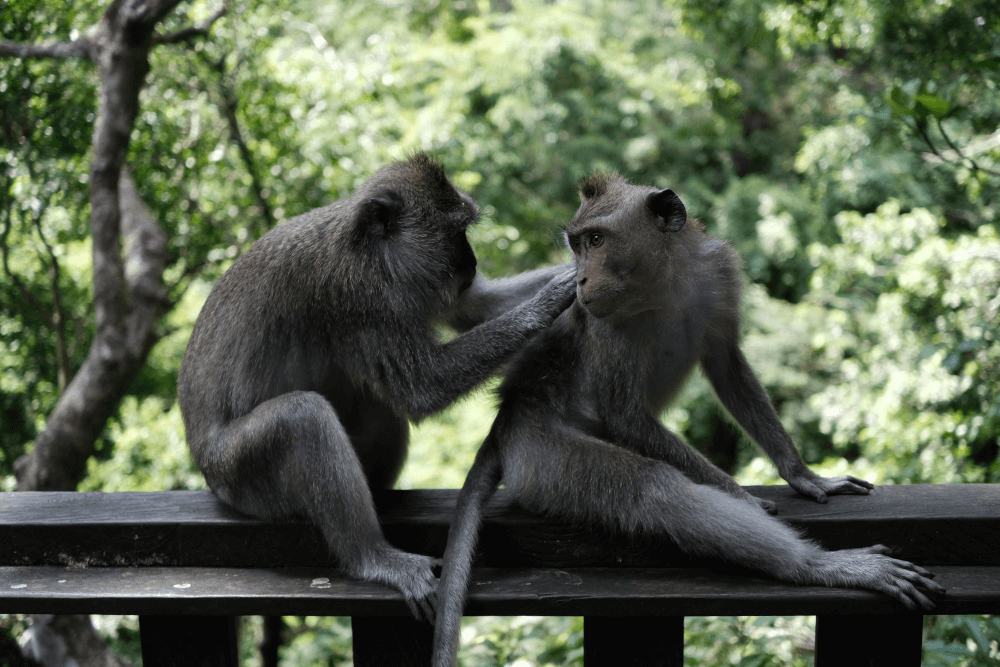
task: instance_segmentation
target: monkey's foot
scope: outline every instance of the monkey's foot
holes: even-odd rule
[[[919,608],[926,610],[934,609],[934,604],[927,595],[941,595],[945,593],[945,589],[933,581],[934,574],[912,563],[886,556],[891,550],[881,544],[867,548],[851,549],[820,553],[814,572],[815,578],[814,582],[826,585],[869,589],[882,592],[894,598],[911,610]]]
[[[846,494],[867,495],[875,485],[851,476],[845,476],[830,478],[823,478],[809,471],[801,474],[790,475],[786,480],[799,494],[809,497],[820,503],[826,503],[828,495],[842,495]]]
[[[409,553],[387,546],[362,565],[359,572],[348,571],[347,573],[359,579],[384,584],[401,592],[406,604],[417,619],[433,623],[438,580],[434,575],[434,568],[440,569],[441,560],[423,555]]]
[[[763,509],[769,514],[774,515],[778,514],[777,507],[775,502],[754,496],[749,496],[752,503],[757,505]]]

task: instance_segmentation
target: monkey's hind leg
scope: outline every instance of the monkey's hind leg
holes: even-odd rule
[[[433,619],[433,598],[437,580],[431,571],[436,559],[402,551],[389,544],[381,530],[364,470],[346,432],[328,400],[313,392],[291,392],[262,403],[248,414],[226,425],[212,442],[202,448],[197,460],[215,494],[238,510],[262,518],[306,517],[318,526],[344,572],[357,579],[380,583],[399,590],[416,618]]]
[[[781,580],[802,585],[838,586],[876,590],[889,595],[911,609],[933,607],[929,597],[944,592],[928,572],[910,563],[888,557],[884,546],[830,552],[800,537],[793,529],[756,506],[710,486],[695,484],[674,467],[592,437],[543,416],[537,416],[520,420],[504,437],[502,451],[504,483],[524,507],[587,525],[601,525],[629,534],[638,532],[669,537],[683,550],[694,555],[719,557],[763,572]]]

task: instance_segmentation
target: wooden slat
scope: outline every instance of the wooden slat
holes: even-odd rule
[[[178,565],[224,567],[294,567],[335,565],[315,528],[303,522],[268,523],[240,515],[219,502],[207,491],[146,493],[0,493],[0,565]],[[786,486],[748,487],[750,493],[776,501],[782,518],[828,548],[847,548],[882,543],[894,547],[898,556],[923,564],[1000,565],[1000,552],[992,537],[1000,533],[1000,485],[912,485],[878,487],[870,496],[835,496],[822,506],[797,495]],[[487,506],[477,565],[511,567],[689,566],[692,561],[669,543],[627,539],[595,529],[583,529],[540,517],[513,506],[503,490]],[[381,520],[389,540],[409,551],[439,556],[443,551],[457,491],[396,491],[378,495]]]
[[[50,566],[0,567],[0,613],[64,613],[257,615],[409,616],[408,610],[397,592],[382,586],[354,581],[322,568],[271,569],[172,567],[70,569]],[[698,568],[580,568],[559,570],[524,568],[474,568],[466,615],[521,615],[654,616],[856,614],[860,609],[871,614],[891,614],[905,612],[903,607],[882,594],[858,590],[791,586],[763,578],[724,573]],[[937,580],[949,590],[933,612],[943,614],[996,613],[1000,610],[1000,567],[939,566]]]

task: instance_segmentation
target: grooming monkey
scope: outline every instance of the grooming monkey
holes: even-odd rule
[[[465,229],[479,218],[476,203],[451,185],[439,164],[422,154],[382,168],[351,197],[285,222],[258,240],[217,282],[197,320],[180,369],[178,391],[190,451],[216,496],[239,511],[263,519],[303,516],[317,524],[343,572],[398,589],[417,618],[433,619],[434,558],[402,552],[389,544],[381,532],[370,489],[392,487],[405,459],[409,419],[420,419],[447,406],[488,376],[533,334],[547,327],[574,299],[574,267],[554,267],[491,282],[479,275]],[[464,333],[443,345],[436,339],[435,322],[448,322]]]
[[[933,607],[928,595],[944,592],[925,569],[887,556],[886,546],[829,551],[801,538],[794,530],[769,514],[774,504],[752,497],[730,477],[662,426],[657,417],[699,362],[725,408],[775,462],[782,477],[800,493],[823,503],[829,494],[869,492],[873,485],[851,477],[824,479],[807,469],[739,348],[739,260],[729,244],[705,234],[697,223],[688,223],[685,207],[672,191],[632,185],[618,175],[597,174],[581,182],[581,206],[564,232],[577,264],[577,300],[512,360],[501,388],[499,412],[462,489],[449,535],[438,593],[433,665],[453,665],[457,653],[459,626],[483,506],[500,483],[527,509],[583,525],[599,525],[624,534],[642,533],[668,537],[690,554],[720,557],[791,583],[862,588],[885,592],[911,609]]]

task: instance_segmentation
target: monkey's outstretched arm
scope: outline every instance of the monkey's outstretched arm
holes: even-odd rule
[[[502,363],[520,349],[530,336],[548,327],[575,299],[576,268],[572,265],[561,269],[535,296],[497,317],[487,321],[443,345],[413,344],[413,333],[402,331],[396,340],[380,340],[379,346],[393,348],[393,358],[389,360],[384,350],[372,349],[368,356],[369,362],[368,377],[375,378],[388,394],[387,400],[392,400],[412,419],[419,420],[448,406],[481,382]]]
[[[719,338],[708,338],[708,350],[702,359],[702,367],[726,410],[751,438],[765,451],[775,464],[782,478],[800,493],[824,504],[828,495],[847,494],[867,494],[874,486],[869,482],[850,476],[824,478],[814,473],[806,466],[789,435],[782,425],[771,403],[749,364],[736,343]]]
[[[557,266],[547,267],[526,272],[508,278],[488,279],[478,272],[473,283],[468,289],[461,293],[454,307],[444,314],[443,319],[456,330],[464,332],[481,323],[495,318],[533,297],[555,277],[574,265],[569,264]]]
[[[437,667],[447,667],[455,664],[459,644],[460,625],[473,558],[482,516],[483,507],[496,490],[501,478],[501,464],[500,457],[491,433],[479,451],[458,498],[456,513],[449,530],[447,545],[444,555],[440,582],[437,590],[432,666]]]

